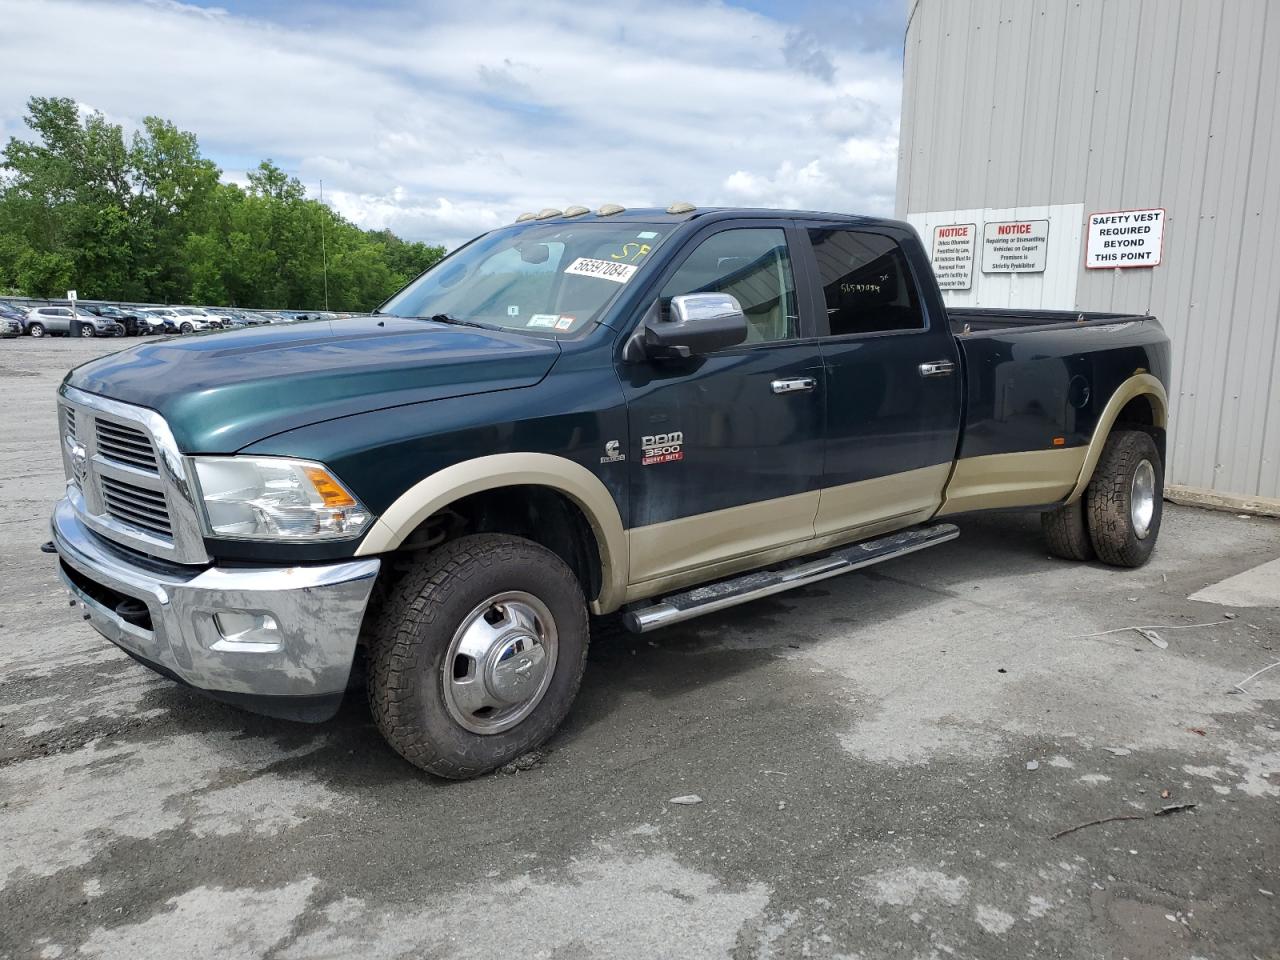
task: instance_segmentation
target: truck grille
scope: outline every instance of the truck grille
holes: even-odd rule
[[[158,473],[157,460],[149,437],[142,431],[125,425],[100,418],[96,418],[95,426],[96,430],[97,452],[104,457],[152,473]]]
[[[172,528],[165,499],[162,493],[146,489],[112,477],[101,476],[99,480],[103,501],[107,514],[119,521],[145,530],[168,539],[172,539]]]
[[[60,398],[61,447],[68,484],[68,497],[81,520],[98,535],[133,551],[163,560],[187,564],[206,564],[210,560],[204,545],[201,517],[186,474],[187,465],[165,420],[154,411],[64,386]]]

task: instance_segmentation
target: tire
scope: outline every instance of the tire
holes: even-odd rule
[[[81,328],[81,338],[92,338],[96,336],[96,329],[90,324],[84,324]]]
[[[180,332],[183,334],[189,334],[193,332],[193,326],[189,323],[184,323],[180,327]]]
[[[1085,498],[1082,494],[1075,502],[1041,514],[1042,530],[1049,551],[1053,556],[1068,560],[1081,561],[1093,560],[1096,555],[1090,538],[1085,508]]]
[[[575,575],[558,556],[536,543],[514,536],[481,533],[446,543],[413,568],[391,589],[370,630],[368,695],[375,722],[388,743],[411,764],[443,778],[466,779],[496,769],[547,741],[567,715],[581,682],[589,640],[587,606]],[[504,665],[541,650],[539,657],[524,657],[514,671],[529,670],[533,658],[544,668],[517,678],[507,666],[508,690],[518,698],[530,676],[542,692],[491,712],[488,706],[470,710],[503,680],[494,676]],[[475,616],[484,609],[487,622],[511,622],[520,613],[534,613],[539,629],[527,635],[542,637],[515,654],[503,655],[513,641],[509,634],[495,643]],[[486,638],[471,650],[489,652],[472,658],[453,649],[469,637]]]
[[[1164,482],[1163,468],[1155,442],[1148,433],[1136,430],[1115,430],[1109,437],[1085,494],[1086,513],[1091,542],[1100,560],[1111,565],[1134,568],[1144,565],[1153,552],[1161,526]]]
[[[34,322],[29,324],[28,329],[29,335],[36,338],[41,338],[46,336],[46,330],[42,323]]]

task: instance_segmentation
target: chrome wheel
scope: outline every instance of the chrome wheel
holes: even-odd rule
[[[1137,539],[1142,540],[1148,536],[1155,510],[1156,484],[1154,467],[1150,461],[1143,459],[1137,466],[1132,477],[1130,496],[1130,509],[1132,528]]]
[[[531,714],[547,691],[555,671],[558,642],[556,624],[546,604],[527,592],[513,591],[491,597],[471,610],[454,634],[442,666],[442,681],[445,705],[451,717],[465,729],[478,734],[496,734],[511,729]]]

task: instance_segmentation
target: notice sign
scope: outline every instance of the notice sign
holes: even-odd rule
[[[1165,209],[1153,209],[1107,212],[1090,214],[1088,222],[1085,265],[1088,269],[1152,267],[1161,263]]]
[[[976,224],[954,224],[934,227],[932,264],[939,287],[945,290],[969,290],[972,286],[976,241]]]
[[[982,268],[983,273],[1027,273],[1044,272],[1046,267],[1049,221],[1045,220],[1013,221],[993,223],[989,222],[984,225]]]

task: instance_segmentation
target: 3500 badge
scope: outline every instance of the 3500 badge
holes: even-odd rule
[[[683,459],[682,447],[683,443],[683,434],[679,430],[663,434],[642,436],[642,465],[650,465],[678,461]]]

